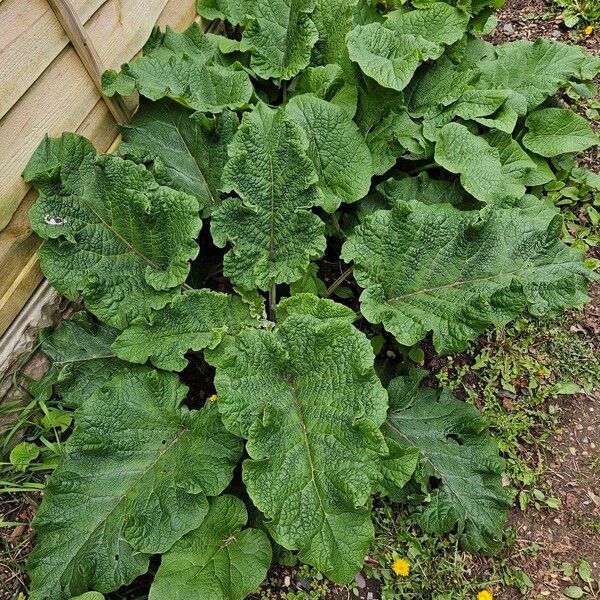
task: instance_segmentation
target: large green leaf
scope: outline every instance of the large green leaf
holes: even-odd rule
[[[495,48],[497,59],[480,63],[483,74],[478,86],[486,88],[491,87],[509,88],[516,91],[526,98],[529,110],[541,104],[546,98],[555,94],[559,88],[573,79],[592,79],[600,69],[600,59],[593,57],[580,47],[542,38],[534,42],[523,40],[506,43]]]
[[[582,252],[568,247],[560,239],[562,221],[554,208],[546,205],[537,198],[524,197],[521,207],[508,209],[488,208],[482,211],[462,211],[446,204],[399,203],[392,210],[375,212],[362,223],[343,246],[342,257],[346,262],[355,261],[354,274],[359,285],[365,288],[361,296],[361,312],[370,322],[383,324],[402,344],[410,346],[422,339],[432,330],[435,349],[445,353],[465,349],[468,341],[474,339],[488,326],[505,324],[527,309],[534,315],[555,314],[567,308],[582,305],[586,300],[586,282],[595,276],[584,265]]]
[[[355,27],[348,35],[347,40],[349,55],[351,59],[358,64],[363,72],[384,87],[400,91],[404,89],[410,81],[423,58],[423,54],[418,41],[415,36],[398,34],[378,23],[373,23],[368,25]]]
[[[280,80],[289,80],[309,65],[312,49],[318,38],[318,31],[310,16],[315,7],[315,0],[255,0],[252,15],[246,25],[242,38],[242,50],[251,50],[251,67],[258,76],[264,79],[274,78]]]
[[[458,182],[446,179],[433,179],[425,172],[421,172],[415,177],[405,177],[401,179],[389,179],[381,183],[377,188],[390,202],[389,208],[398,202],[406,202],[417,201],[427,204],[448,203],[461,208],[474,208],[474,200],[466,194]]]
[[[396,380],[390,385],[390,400],[391,408],[383,428],[388,445],[396,444],[406,450],[416,448],[419,454],[419,468],[416,477],[428,495],[428,502],[419,517],[419,523],[427,531],[437,534],[449,532],[457,526],[463,545],[473,553],[479,550],[494,551],[500,547],[503,527],[510,504],[502,486],[502,473],[505,463],[499,456],[497,447],[488,433],[485,419],[475,407],[455,398],[450,392],[424,388],[412,390],[407,385],[395,386]],[[394,387],[410,392],[408,396],[395,397],[392,391]]]
[[[321,65],[339,64],[349,80],[353,80],[353,72],[352,65],[349,59],[346,42],[346,37],[352,28],[353,18],[353,8],[359,0],[316,0],[312,19],[316,26],[319,37],[312,54],[314,63]]]
[[[64,404],[73,407],[79,407],[109,380],[123,372],[131,369],[132,365],[117,358],[111,346],[119,332],[113,328],[94,322],[86,312],[81,311],[73,316],[72,320],[64,320],[56,331],[40,333],[41,349],[52,361],[51,375],[54,391],[61,397]]]
[[[131,124],[121,126],[123,137],[119,150],[129,158],[137,162],[155,161],[155,170],[157,177],[165,174],[172,187],[197,197],[203,206],[209,207],[218,203],[222,172],[227,158],[227,147],[239,125],[238,116],[227,110],[211,119],[193,112],[175,103],[165,101],[155,103],[144,104],[136,114]]]
[[[274,283],[293,282],[302,276],[312,258],[319,258],[326,248],[322,221],[306,209],[316,204],[318,198],[315,184],[319,179],[308,153],[309,144],[305,133],[282,108],[273,110],[260,102],[253,111],[245,114],[242,123],[229,148],[230,158],[223,175],[225,191],[234,191],[241,197],[223,200],[214,213],[211,222],[211,231],[215,244],[222,247],[230,240],[233,247],[224,257],[224,272],[235,284],[248,289],[258,287],[266,291]]]
[[[371,155],[363,136],[357,126],[342,109],[331,103],[308,94],[293,97],[286,107],[286,111],[304,130],[309,141],[308,154],[313,161],[319,178],[317,186],[320,194],[318,203],[329,212],[335,211],[342,202],[353,202],[365,196],[369,192],[372,172]]]
[[[416,117],[425,115],[428,111],[449,105],[458,100],[472,82],[477,78],[478,72],[473,66],[457,65],[444,55],[432,64],[427,63],[420,68],[410,82],[405,91],[405,98],[410,114]]]
[[[462,38],[467,30],[469,18],[467,13],[444,2],[432,2],[421,8],[406,11],[396,10],[389,13],[386,22],[387,27],[401,34],[409,34],[430,43],[420,44],[425,49],[429,58],[438,58],[443,52],[445,46],[453,44]]]
[[[435,161],[450,172],[460,174],[460,181],[464,188],[477,199],[483,202],[493,204],[502,204],[511,194],[508,179],[503,171],[498,150],[489,145],[483,138],[470,132],[467,127],[458,123],[449,123],[441,129],[434,153]]]
[[[523,139],[523,145],[529,150],[545,157],[550,157],[565,153],[582,151],[599,144],[599,137],[593,130],[587,120],[570,109],[562,108],[545,108],[534,111],[528,116],[525,124],[528,130]]]
[[[152,100],[168,97],[196,111],[218,113],[226,109],[239,109],[247,105],[253,93],[253,87],[248,75],[239,65],[225,66],[213,63],[218,51],[218,42],[216,36],[209,36],[202,31],[198,24],[194,24],[183,33],[175,33],[169,27],[164,35],[156,34],[145,47],[143,56],[123,65],[120,74],[110,70],[103,74],[102,80],[104,92],[109,96],[116,94],[129,95],[138,90],[140,94]]]
[[[200,229],[199,206],[195,197],[158,184],[152,174],[142,166],[111,155],[97,156],[92,143],[79,135],[67,133],[56,139],[46,137],[31,159],[24,173],[24,178],[38,189],[40,196],[30,212],[31,227],[46,241],[39,251],[42,270],[54,287],[70,299],[75,300],[82,294],[87,308],[108,324],[122,328],[133,318],[165,305],[174,295],[172,288],[182,285],[189,272],[189,260],[197,255],[198,247],[195,241]]]
[[[300,294],[280,303],[278,310],[279,324],[274,331],[246,331],[237,336],[226,352],[207,360],[217,363],[215,383],[219,398],[217,403],[227,429],[248,439],[246,448],[250,458],[243,464],[243,478],[253,502],[266,516],[269,530],[276,541],[287,549],[299,551],[299,558],[323,571],[334,582],[348,582],[361,567],[373,533],[368,504],[373,484],[378,478],[378,456],[388,453],[378,428],[385,418],[387,399],[373,368],[374,357],[368,338],[352,326],[353,312],[345,307],[305,294]]]
[[[136,363],[143,363],[149,359],[156,367],[167,370],[181,370],[188,364],[183,354],[189,350],[200,350],[206,348],[215,348],[226,334],[233,335],[246,327],[256,326],[257,320],[252,317],[249,306],[239,297],[204,289],[189,291],[175,298],[172,303],[153,313],[147,318],[135,322],[123,331],[113,344],[112,348],[120,358]]]
[[[149,600],[171,600],[175,598],[190,600],[241,600],[256,589],[265,578],[271,562],[272,551],[267,535],[259,529],[243,529],[248,517],[246,509],[242,501],[230,494],[211,499],[209,511],[201,526],[183,537],[163,556],[149,595]]]
[[[165,552],[183,535],[199,526],[208,512],[207,496],[219,495],[229,482],[241,450],[239,441],[224,429],[214,405],[210,403],[199,411],[190,411],[180,404],[187,389],[173,375],[147,370],[140,372],[126,372],[114,378],[85,403],[76,414],[76,427],[67,444],[67,454],[62,464],[50,478],[34,523],[39,541],[29,559],[32,600],[47,598],[65,599],[92,589],[102,592],[114,590],[148,570],[149,554]]]

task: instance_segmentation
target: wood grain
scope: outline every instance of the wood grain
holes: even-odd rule
[[[69,43],[67,36],[46,0],[3,0],[0,4],[0,76],[0,119],[9,110]],[[86,23],[92,16],[107,0],[72,0],[72,6],[82,23]]]
[[[69,0],[47,0],[50,5],[94,84],[104,100],[117,123],[123,124],[131,122],[131,115],[120,96],[107,97],[102,92],[102,74],[105,70],[94,46],[75,10]]]
[[[101,152],[116,148],[118,130],[115,121],[75,51],[66,44],[45,72],[28,89],[26,94],[0,122],[0,206],[0,239],[0,337],[15,318],[42,279],[34,254],[41,242],[30,229],[27,214],[38,195],[21,180],[20,174],[44,134],[58,135],[66,130],[77,131],[91,140]],[[139,31],[133,24],[138,22],[145,9],[150,10],[160,26],[169,24],[176,30],[182,30],[194,20],[195,12],[193,0],[146,1],[134,0],[93,0],[103,7],[90,19],[86,29],[97,48],[100,59],[107,68],[117,68],[138,53],[150,33],[153,23],[145,17]],[[20,35],[13,30],[12,40],[0,37],[0,53]],[[73,0],[73,5],[86,6],[92,6],[92,0]],[[18,0],[32,6],[39,4],[38,0]],[[2,0],[0,9],[4,9],[12,0]],[[128,48],[129,56],[123,56],[123,45]],[[3,212],[8,205],[10,214],[8,219]],[[3,26],[0,13],[0,33]],[[129,102],[131,111],[135,105]],[[125,45],[122,36],[127,38]]]

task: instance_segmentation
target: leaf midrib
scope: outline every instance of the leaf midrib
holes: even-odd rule
[[[177,133],[181,140],[192,162],[196,168],[198,172],[200,178],[209,196],[211,204],[216,204],[216,200],[211,191],[208,184],[207,180],[202,171],[199,164],[196,160],[195,157],[187,143],[187,142],[176,125],[173,125],[173,127]]]
[[[61,573],[64,573],[78,557],[82,551],[85,551],[88,543],[93,534],[97,532],[100,528],[105,526],[109,518],[122,503],[136,486],[142,481],[150,469],[154,468],[158,463],[171,448],[180,441],[183,436],[189,432],[189,428],[185,427],[180,431],[177,434],[171,441],[157,456],[154,461],[147,466],[140,474],[139,476],[116,501],[110,510],[101,520],[97,522],[89,532],[83,544],[77,550],[71,558],[65,565]],[[134,550],[133,546],[130,545],[128,541],[123,538],[122,540],[126,543]]]
[[[386,303],[398,301],[415,296],[452,288],[489,281],[499,278],[507,276],[517,275],[552,266],[563,266],[568,263],[544,263],[527,268],[519,269],[512,271],[503,272],[484,277],[458,281],[443,285],[430,288],[425,288],[394,297],[385,300]]]
[[[455,499],[458,504],[462,507],[465,515],[470,515],[472,514],[467,505],[463,502],[458,494],[445,476],[445,473],[438,468],[434,462],[430,459],[428,455],[411,437],[404,433],[387,418],[384,423],[397,434],[397,435],[419,451],[420,456],[427,462],[438,475],[446,489]]]
[[[305,446],[311,472],[311,480],[321,508],[324,514],[327,514],[323,502],[316,480],[316,470],[314,464],[306,426],[304,418],[303,409],[299,397],[299,393],[296,387],[291,382],[289,385],[291,392],[295,410],[299,420],[302,430],[303,442]]]
[[[83,194],[80,199],[86,207],[97,217],[101,224],[111,231],[122,243],[144,262],[153,268],[158,271],[164,272],[165,270],[147,257],[122,235],[113,225],[108,223],[96,210],[92,203],[91,204]]]

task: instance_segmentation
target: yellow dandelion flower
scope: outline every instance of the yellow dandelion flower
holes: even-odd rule
[[[216,402],[218,399],[218,395],[216,394],[214,394],[210,396],[209,399],[211,402]]]
[[[588,25],[584,30],[585,35],[587,36],[591,35],[594,29],[594,26],[592,25]]]
[[[477,600],[493,600],[493,596],[491,592],[488,590],[484,590],[479,592],[477,596]]]
[[[406,560],[399,558],[393,560],[392,569],[397,576],[405,577],[408,576],[410,569],[410,564]]]

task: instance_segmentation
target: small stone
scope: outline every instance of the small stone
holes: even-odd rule
[[[513,34],[514,32],[514,28],[512,24],[510,23],[506,23],[503,27],[503,32],[509,35]]]
[[[289,575],[286,575],[284,579],[284,587],[289,587],[291,582],[291,579]]]
[[[560,30],[554,30],[551,35],[553,36],[551,37],[557,38],[561,37],[562,34]]]
[[[297,583],[298,581],[298,587],[299,587],[304,590],[309,591],[311,591],[310,590],[312,586],[312,580],[310,579],[301,578],[299,577]]]
[[[362,574],[360,572],[355,575],[355,581],[357,586],[362,589],[362,588],[366,587],[366,582]]]
[[[367,599],[365,600],[374,600],[374,597],[373,592],[368,592],[367,597]]]
[[[575,454],[576,456],[577,451],[575,447],[570,447],[569,450],[570,454],[574,456]]]

